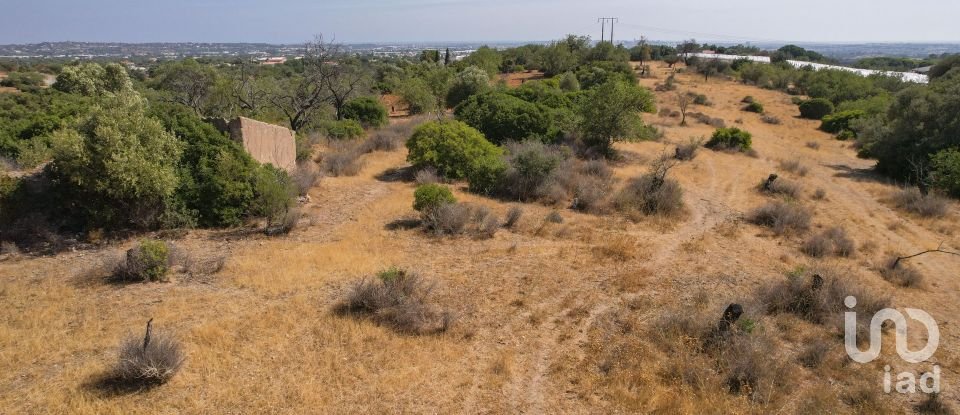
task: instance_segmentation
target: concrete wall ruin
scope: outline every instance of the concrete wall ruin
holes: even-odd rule
[[[295,136],[292,131],[284,127],[266,123],[243,117],[239,117],[228,121],[221,119],[207,120],[221,131],[228,133],[233,140],[241,144],[254,159],[263,164],[272,164],[276,167],[291,172],[296,166],[296,151]]]

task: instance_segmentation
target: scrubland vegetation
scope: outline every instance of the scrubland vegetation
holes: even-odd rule
[[[953,390],[927,399],[884,394],[878,380],[892,356],[870,365],[853,364],[843,351],[844,299],[855,295],[862,340],[873,312],[889,306],[925,308],[943,322],[957,314],[954,281],[960,143],[957,123],[960,70],[941,60],[929,85],[909,85],[897,79],[789,67],[784,59],[829,60],[794,45],[770,52],[774,65],[690,58],[684,52],[766,53],[749,46],[725,47],[686,41],[674,48],[641,42],[632,48],[571,35],[556,42],[498,50],[484,46],[459,62],[434,49],[414,59],[357,57],[321,37],[305,45],[303,58],[272,66],[214,59],[157,61],[144,73],[94,62],[25,67],[7,81],[22,93],[0,95],[0,152],[6,168],[0,179],[0,293],[7,305],[0,328],[0,407],[16,412],[152,412],[161,407],[180,412],[428,412],[897,413],[957,406]],[[288,171],[260,163],[206,120],[242,116],[286,126],[296,133],[297,167]],[[936,358],[952,378],[958,356],[956,346],[944,344]],[[58,76],[50,89],[35,80],[41,71]],[[944,338],[956,337],[953,324],[944,325]],[[864,61],[863,65],[896,66],[898,62]]]

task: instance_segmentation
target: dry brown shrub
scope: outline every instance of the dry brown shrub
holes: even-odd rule
[[[794,232],[806,231],[809,228],[812,215],[808,210],[798,205],[781,201],[772,201],[755,209],[747,215],[749,220],[755,224],[770,228],[778,235]]]
[[[932,193],[925,195],[916,187],[908,187],[895,192],[891,198],[893,203],[896,207],[923,217],[939,218],[945,216],[949,211],[950,200]]]
[[[179,371],[186,359],[179,341],[171,335],[161,331],[152,331],[150,322],[148,322],[147,331],[145,337],[130,335],[121,343],[119,354],[119,360],[115,370],[116,378],[127,386],[147,386],[165,383]]]
[[[409,334],[427,334],[440,333],[448,330],[454,319],[449,311],[442,310],[431,303],[430,297],[435,285],[426,282],[416,274],[400,269],[392,268],[382,272],[375,278],[365,278],[354,284],[348,289],[345,299],[335,308],[335,312],[366,317],[381,325],[387,326],[398,332]]]

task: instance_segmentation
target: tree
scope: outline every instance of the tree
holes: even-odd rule
[[[588,92],[582,101],[579,112],[581,117],[579,127],[583,139],[586,144],[597,149],[607,156],[612,155],[612,141],[627,138],[637,127],[642,126],[642,121],[639,116],[639,112],[656,112],[654,97],[650,91],[633,84],[615,80],[610,80]]]
[[[96,63],[86,63],[78,65],[66,66],[57,77],[53,87],[58,90],[68,93],[86,96],[99,96],[124,92],[129,92],[133,90],[132,84],[126,71],[123,67],[117,64],[110,64],[103,66]]]
[[[474,66],[470,66],[455,75],[446,98],[446,105],[451,108],[456,106],[470,97],[484,92],[490,88],[488,74],[481,68]]]
[[[522,140],[530,138],[545,141],[555,138],[550,135],[552,125],[548,110],[540,106],[501,92],[492,92],[484,94],[472,96],[458,107],[455,112],[457,119],[478,130],[484,134],[487,139],[496,144],[501,144],[511,140]]]
[[[687,124],[685,120],[688,108],[692,100],[690,94],[686,93],[678,92],[677,95],[677,103],[681,113],[682,117],[680,125],[685,127]]]
[[[956,54],[948,57],[942,60],[932,67],[929,72],[929,77],[934,80],[943,76],[953,69],[960,67],[960,54]]]
[[[500,53],[494,49],[493,49],[485,45],[479,48],[461,61],[466,65],[478,67],[486,72],[491,77],[495,76],[499,71],[503,59]]]
[[[696,68],[697,72],[705,76],[705,82],[709,80],[709,77],[729,71],[730,63],[719,59],[703,59],[697,61]]]
[[[164,64],[157,69],[153,75],[153,86],[168,93],[168,100],[187,106],[201,116],[205,115],[209,100],[219,79],[219,75],[215,68],[209,65],[199,63],[193,59],[185,59]]]
[[[183,145],[157,121],[146,116],[144,100],[134,92],[125,92],[104,98],[100,106],[74,128],[59,130],[53,137],[53,160],[48,166],[48,170],[58,185],[62,186],[66,199],[80,210],[85,219],[90,223],[106,226],[131,226],[146,228],[154,226],[164,207],[178,185],[177,167]]]
[[[485,139],[480,132],[464,123],[450,120],[428,122],[416,128],[406,145],[409,151],[407,160],[417,168],[434,167],[441,176],[452,179],[468,179],[472,189],[485,192],[491,190],[506,167],[501,158],[502,150]]]
[[[930,157],[942,151],[960,147],[960,124],[957,117],[960,112],[960,75],[940,77],[927,86],[918,85],[907,88],[896,95],[888,113],[888,119],[883,127],[857,132],[862,136],[869,154],[879,160],[876,167],[880,172],[895,178],[919,182],[927,179],[921,171],[919,175],[916,166],[930,165]],[[952,156],[940,156],[940,165],[945,166]]]
[[[541,51],[539,59],[541,68],[548,77],[555,76],[566,72],[575,70],[579,62],[578,56],[572,51],[568,42],[553,42]]]
[[[575,92],[580,90],[580,84],[575,74],[571,72],[565,72],[561,77],[559,81],[559,85],[560,89],[566,92]]]
[[[364,127],[372,127],[376,128],[387,124],[388,120],[388,113],[386,108],[374,97],[367,96],[353,99],[344,106],[343,113],[345,119],[354,120],[358,121]]]
[[[315,40],[306,44],[304,48],[304,56],[300,61],[302,72],[278,81],[272,79],[264,84],[266,101],[286,118],[292,130],[299,131],[311,123],[325,105],[332,105],[336,111],[338,120],[343,118],[342,110],[347,101],[365,90],[367,78],[366,71],[359,67],[358,63],[348,58],[341,45],[325,41],[322,35],[318,35]]]
[[[433,98],[434,102],[433,108],[435,109],[438,119],[443,117],[446,107],[446,101],[450,88],[452,77],[452,71],[446,67],[434,64],[428,64],[422,76],[426,86]]]
[[[931,161],[932,171],[932,181],[934,186],[940,189],[954,197],[960,198],[960,148],[951,148],[937,153],[933,156]]]
[[[667,63],[669,68],[672,68],[681,60],[679,56],[675,55],[668,55],[664,57],[664,62]]]
[[[828,100],[821,98],[814,98],[814,99],[803,101],[799,106],[800,113],[802,118],[820,120],[834,111],[833,103]]]

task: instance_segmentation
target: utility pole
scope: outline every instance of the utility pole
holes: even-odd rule
[[[605,38],[605,34],[606,32],[605,28],[605,24],[608,20],[611,24],[610,37],[610,42],[613,43],[613,37],[614,23],[619,21],[617,17],[602,17],[598,18],[598,22],[602,22],[602,27],[601,42],[603,42]]]

